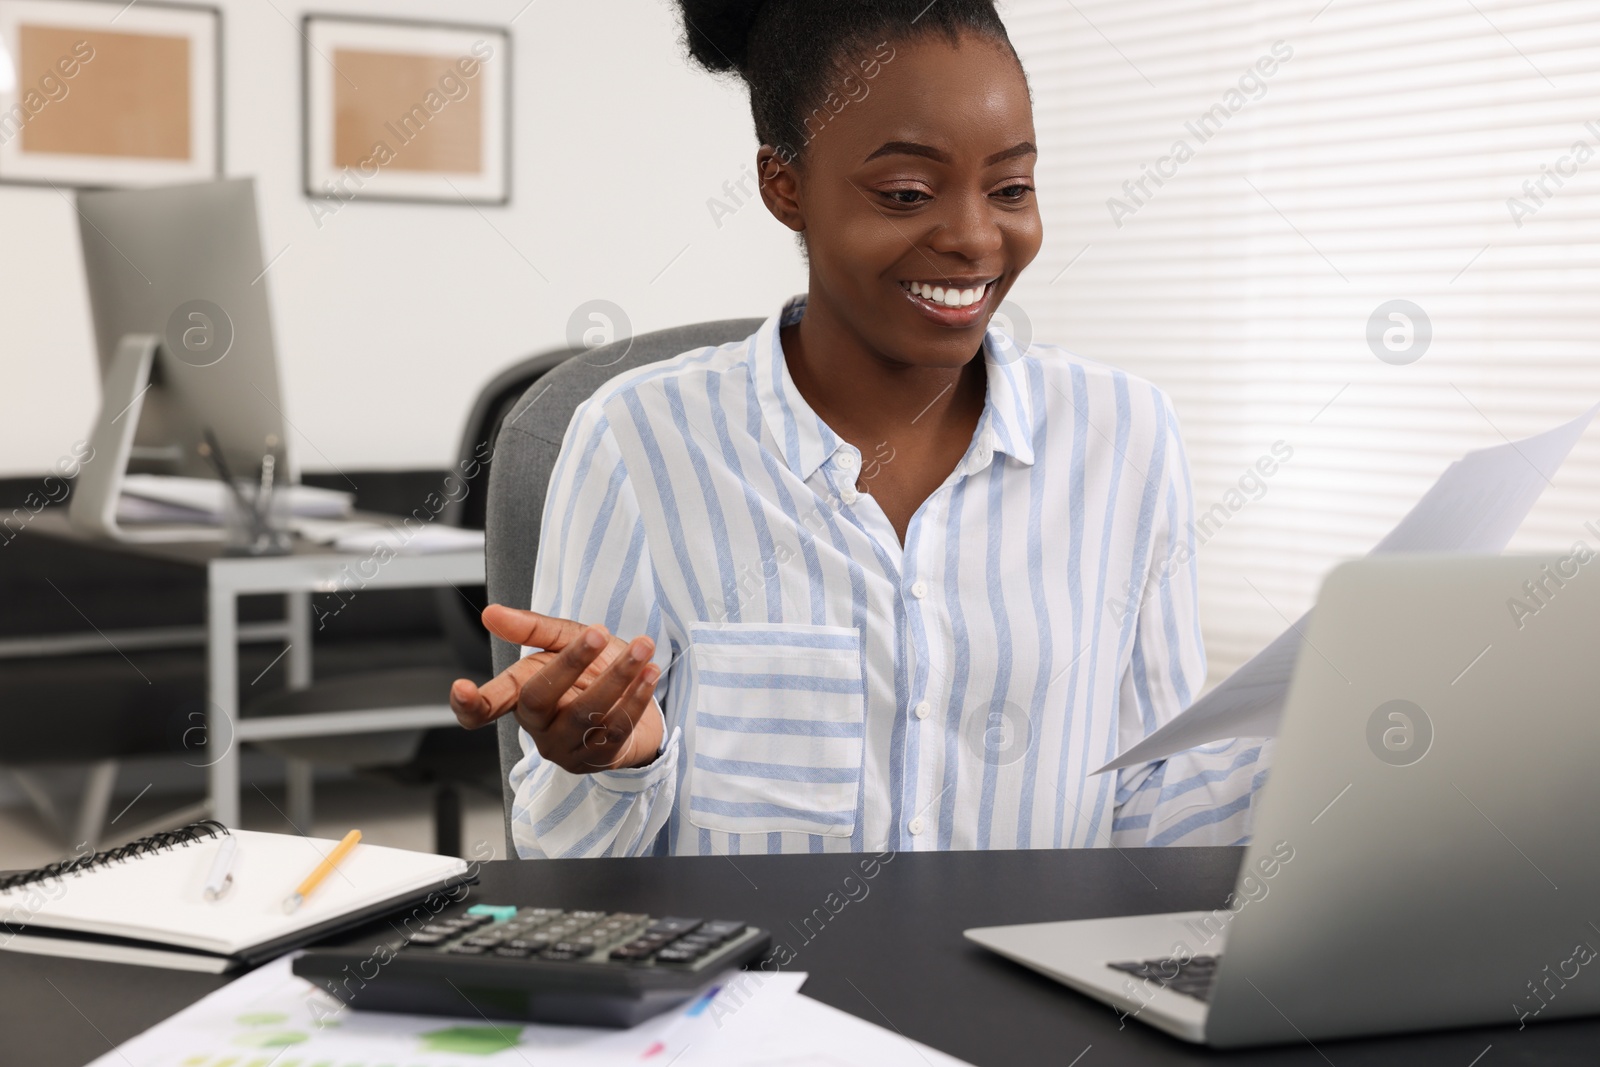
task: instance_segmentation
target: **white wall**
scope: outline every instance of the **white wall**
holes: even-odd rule
[[[675,12],[667,0],[607,0],[567,3],[488,0],[346,0],[312,10],[511,25],[514,56],[514,182],[510,207],[500,208],[352,203],[317,227],[302,191],[300,6],[279,0],[211,0],[224,10],[225,175],[256,177],[266,258],[286,250],[268,275],[289,417],[299,430],[294,447],[303,470],[451,466],[463,421],[478,389],[502,367],[535,351],[564,344],[569,314],[587,299],[606,298],[625,308],[636,332],[713,318],[770,314],[783,298],[806,287],[793,238],[754,202],[716,225],[705,203],[753,162],[755,145],[743,90],[690,67],[682,55]],[[43,472],[86,433],[98,409],[99,392],[73,208],[54,190],[0,185],[0,476]]]

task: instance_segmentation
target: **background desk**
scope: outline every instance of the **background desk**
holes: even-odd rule
[[[768,928],[796,952],[788,969],[809,972],[806,994],[984,1067],[1086,1067],[1210,1063],[1360,1067],[1377,1064],[1482,1067],[1522,1064],[1593,1065],[1600,1056],[1600,1020],[1540,1023],[1374,1040],[1331,1042],[1222,1054],[1190,1046],[1131,1021],[1120,1031],[1116,1012],[964,941],[961,930],[980,925],[1219,907],[1234,883],[1241,848],[898,854],[870,882],[860,879],[860,854],[503,862],[485,864],[473,900],[747,919]],[[77,1067],[224,983],[220,977],[0,953],[0,1063],[8,1067]],[[858,897],[805,935],[800,924],[832,894],[845,900],[847,891]]]
[[[220,542],[170,543],[111,542],[89,537],[73,527],[59,509],[39,514],[28,531],[105,550],[203,568],[207,583],[206,636],[209,696],[204,731],[209,788],[206,814],[230,826],[239,826],[239,743],[260,739],[455,725],[443,692],[433,702],[412,707],[271,719],[239,720],[238,691],[239,598],[244,595],[282,593],[286,596],[285,655],[290,688],[302,688],[311,682],[313,632],[310,593],[442,585],[481,585],[484,580],[484,556],[481,550],[393,556],[379,566],[368,553],[341,552],[296,538],[291,555],[268,557],[230,557],[222,555]],[[204,814],[190,811],[175,821]]]

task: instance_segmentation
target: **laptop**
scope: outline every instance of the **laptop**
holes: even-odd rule
[[[1192,1042],[1235,1047],[1474,1025],[1537,1025],[1557,1018],[1600,1013],[1600,560],[1581,542],[1567,556],[1385,556],[1343,564],[1327,576],[1293,674],[1269,780],[1260,794],[1254,830],[1233,893],[1214,911],[1089,919],[967,930],[967,938],[1112,1006],[1120,1014]]]

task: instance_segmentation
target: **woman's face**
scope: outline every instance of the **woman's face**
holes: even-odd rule
[[[958,45],[933,32],[895,45],[878,51],[875,77],[856,76],[837,90],[823,124],[812,120],[799,165],[772,184],[767,200],[782,221],[805,232],[810,262],[812,304],[822,303],[875,352],[896,362],[929,367],[960,367],[979,350],[987,323],[1017,278],[1039,252],[1043,234],[1033,185],[1034,133],[1028,88],[1018,62],[1003,45],[979,35],[965,35]],[[851,60],[852,71],[870,70]]]

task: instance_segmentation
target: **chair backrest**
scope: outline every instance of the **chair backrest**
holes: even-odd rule
[[[704,323],[653,332],[592,349],[586,354],[565,360],[533,381],[503,419],[489,471],[486,531],[487,592],[491,602],[522,608],[530,602],[543,508],[549,482],[568,425],[576,408],[608,380],[640,366],[669,359],[684,352],[740,340],[754,333],[763,320],[751,318]],[[522,756],[514,720],[508,715],[498,723],[501,773],[508,858],[516,855],[511,836],[511,795],[508,772]],[[492,637],[493,668],[498,673],[514,663],[521,649]]]

